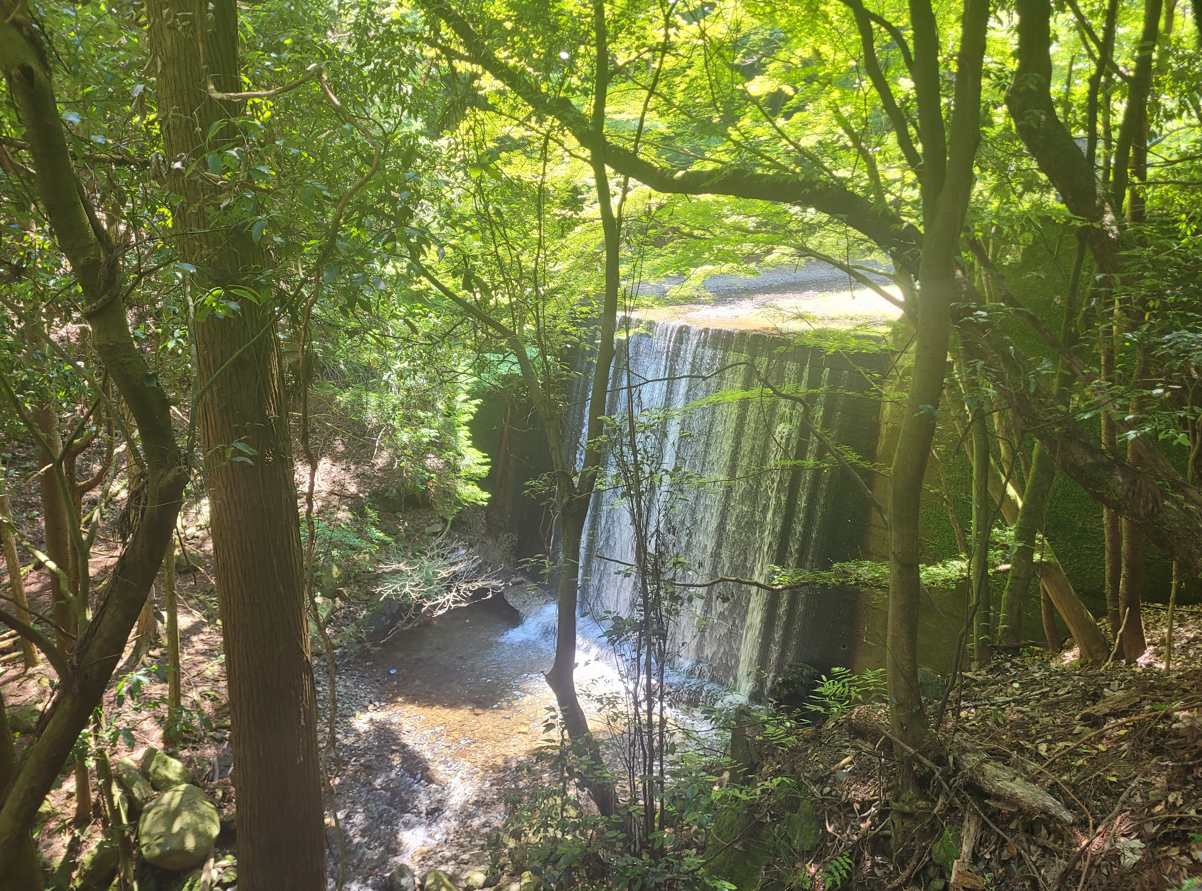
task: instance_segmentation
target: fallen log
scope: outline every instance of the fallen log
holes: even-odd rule
[[[972,786],[991,797],[1025,812],[1049,816],[1067,825],[1072,824],[1076,818],[1057,799],[1032,782],[1015,769],[992,760],[982,753],[961,747],[955,752],[953,760],[958,770]]]

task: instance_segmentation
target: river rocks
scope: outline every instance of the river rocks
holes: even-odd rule
[[[204,862],[220,831],[220,819],[215,807],[198,787],[184,784],[168,790],[143,813],[139,823],[138,837],[142,855],[151,864],[173,870],[188,870]]]
[[[417,885],[416,876],[411,868],[404,864],[400,864],[388,876],[385,883],[386,891],[416,891]]]
[[[122,758],[112,763],[114,777],[128,798],[133,813],[138,814],[146,807],[154,796],[154,790],[149,782],[133,761],[127,758]]]
[[[191,785],[194,781],[192,773],[179,761],[151,747],[144,755],[142,761],[142,770],[155,790],[166,791],[181,785]]]
[[[481,871],[475,871],[466,878],[464,883],[465,887],[469,891],[480,891],[488,885],[488,879],[487,874]]]
[[[422,891],[459,891],[448,875],[440,870],[434,869],[427,872],[423,878],[422,883]]]

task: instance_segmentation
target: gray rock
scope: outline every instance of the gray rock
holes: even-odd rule
[[[440,870],[434,869],[427,872],[423,878],[422,883],[422,891],[459,891],[448,875]]]
[[[10,729],[13,733],[30,734],[35,730],[41,715],[41,711],[37,706],[25,704],[27,705],[14,705],[7,708],[7,722]]]
[[[71,885],[72,891],[103,891],[109,887],[117,873],[119,854],[117,847],[107,839],[101,839],[97,845],[86,852],[81,859],[74,879]]]
[[[173,870],[187,870],[202,864],[220,832],[220,819],[214,805],[198,787],[184,784],[168,790],[148,808],[144,811],[139,823],[139,843],[143,857],[151,864]]]
[[[148,779],[153,788],[159,791],[165,791],[181,785],[190,785],[194,783],[193,775],[181,762],[151,747],[142,759],[142,770]]]
[[[154,797],[154,790],[149,782],[133,761],[127,758],[122,758],[112,763],[114,776],[123,791],[127,794],[133,813],[140,814]]]
[[[401,864],[392,871],[386,879],[386,891],[416,891],[417,885],[417,879],[415,874],[409,866]]]

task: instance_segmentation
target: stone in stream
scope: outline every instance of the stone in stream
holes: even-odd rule
[[[455,885],[447,874],[440,870],[436,869],[432,869],[427,872],[423,878],[422,883],[422,891],[458,891]]]
[[[133,813],[138,814],[148,805],[154,796],[154,790],[149,782],[133,761],[127,758],[122,758],[112,763],[114,776],[123,791],[127,794]]]
[[[417,885],[417,879],[412,869],[404,864],[399,864],[388,876],[385,883],[387,891],[416,891]]]
[[[142,856],[151,864],[173,870],[188,870],[204,862],[219,833],[221,825],[217,809],[197,786],[184,784],[168,790],[148,808],[144,811],[139,822],[138,837]]]
[[[141,762],[142,770],[155,790],[166,791],[180,785],[191,785],[194,781],[192,773],[179,761],[152,747],[144,754]]]
[[[480,891],[488,885],[488,878],[485,872],[477,871],[469,875],[465,880],[465,887],[471,891]]]

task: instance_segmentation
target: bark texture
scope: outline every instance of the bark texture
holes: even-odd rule
[[[218,102],[207,91],[240,91],[237,8],[233,0],[152,0],[146,8],[166,157],[187,159],[172,168],[167,187],[184,198],[173,214],[181,257],[194,266],[202,292],[220,291],[240,305],[239,313],[210,314],[195,327],[199,383],[206,389],[198,407],[213,530],[213,543],[227,669],[238,803],[239,886],[247,890],[325,891],[325,840],[316,709],[305,608],[297,497],[269,286],[262,278],[264,259],[250,235],[248,224],[220,216],[221,192],[194,171],[205,169],[205,153],[226,150],[238,137],[232,121],[242,113],[239,103]]]

